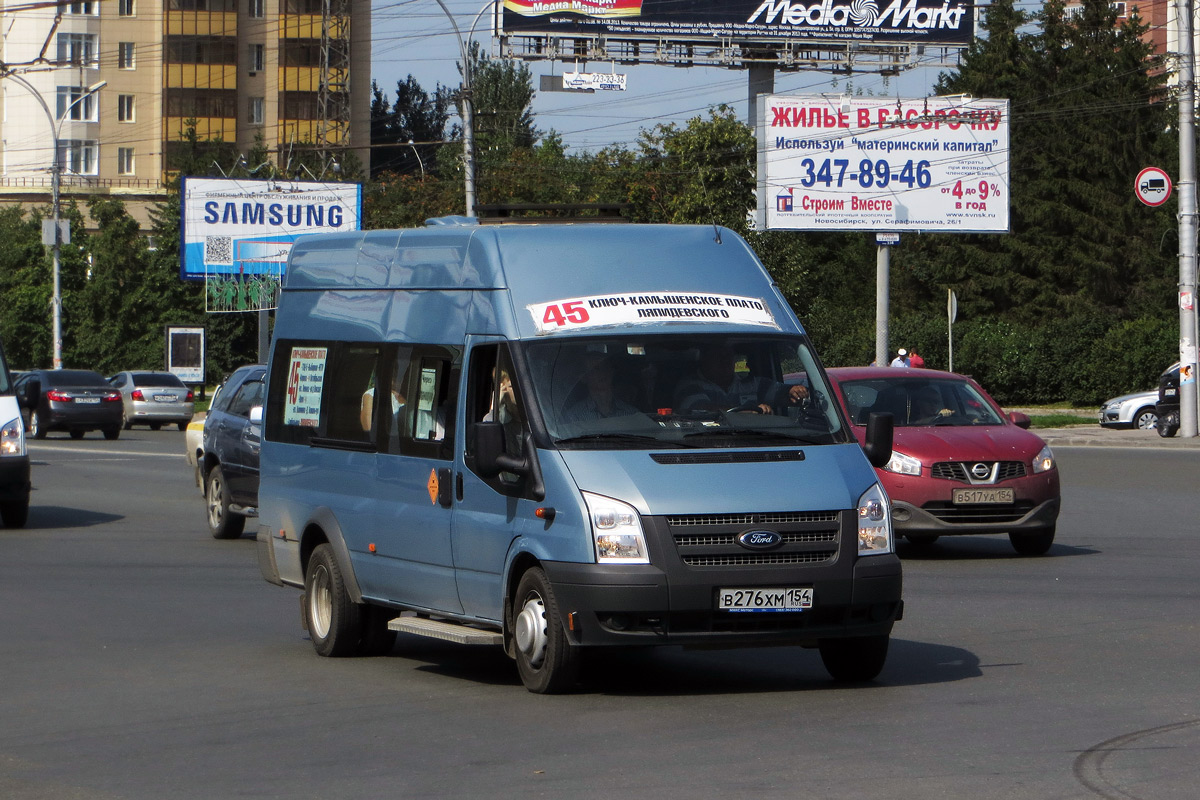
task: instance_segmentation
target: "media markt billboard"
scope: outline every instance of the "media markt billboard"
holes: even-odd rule
[[[766,97],[760,128],[762,157],[759,184],[759,225],[767,229],[959,232],[1007,232],[1009,228],[1009,109],[1007,100],[971,99],[960,96],[907,99],[779,95]]]
[[[301,234],[361,230],[362,189],[360,184],[263,180],[184,178],[182,190],[182,218],[181,277],[200,281],[213,276],[282,275],[293,242]]]
[[[497,35],[580,36],[689,41],[734,40],[741,43],[793,41],[797,40],[893,44],[968,45],[974,36],[974,5],[964,0],[716,0],[504,0]]]

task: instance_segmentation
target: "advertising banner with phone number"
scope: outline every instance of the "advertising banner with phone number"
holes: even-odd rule
[[[624,293],[572,298],[527,306],[539,334],[587,328],[656,324],[667,322],[695,322],[760,325],[779,328],[766,304],[760,299],[719,294],[658,292],[654,293]]]

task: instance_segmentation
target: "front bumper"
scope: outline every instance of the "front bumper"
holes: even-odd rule
[[[714,566],[693,566],[679,553],[690,547],[676,542],[696,538],[652,516],[643,518],[652,565],[619,565],[542,562],[555,593],[564,628],[577,645],[678,645],[708,647],[768,645],[815,645],[820,639],[887,635],[902,615],[902,569],[896,554],[857,557],[856,516],[843,511],[833,530],[837,540],[836,553],[820,561],[726,566],[722,557],[713,559]],[[804,611],[736,613],[717,609],[717,590],[733,588],[780,588],[812,587],[813,607]],[[705,539],[723,535],[715,526],[705,530]],[[797,553],[813,545],[795,545]],[[803,536],[804,523],[795,526]],[[694,549],[712,549],[707,544]]]
[[[1025,504],[953,507],[948,503],[928,503],[921,507],[893,499],[892,508],[894,530],[897,535],[961,535],[1006,533],[1016,531],[1041,530],[1055,526],[1062,502],[1058,496],[1040,503]]]

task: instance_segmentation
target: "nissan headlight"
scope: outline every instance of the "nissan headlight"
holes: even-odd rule
[[[921,473],[921,462],[917,459],[893,449],[891,458],[885,468],[886,471],[904,475],[919,476]]]
[[[1055,464],[1054,457],[1050,447],[1046,444],[1033,460],[1032,465],[1034,474],[1048,471],[1054,468]]]
[[[0,431],[0,457],[11,456],[25,456],[27,452],[22,418],[18,417],[4,424]]]
[[[649,559],[639,513],[630,505],[611,498],[587,492],[582,492],[587,507],[593,535],[597,563],[649,564]]]
[[[862,556],[891,553],[894,549],[894,544],[889,500],[881,485],[877,482],[860,497],[857,510],[858,520],[858,555]]]

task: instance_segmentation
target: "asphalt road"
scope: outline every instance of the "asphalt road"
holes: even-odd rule
[[[581,693],[536,697],[522,688],[513,665],[500,652],[403,637],[388,657],[350,660],[319,659],[300,630],[298,592],[269,585],[259,577],[252,539],[217,541],[209,538],[179,432],[135,429],[114,442],[56,437],[33,444],[35,492],[28,528],[0,533],[0,798],[437,798],[762,797],[799,798],[1195,798],[1200,784],[1200,536],[1197,531],[1195,478],[1200,451],[1060,447],[1065,503],[1057,543],[1046,558],[1017,558],[1005,537],[942,539],[929,555],[904,552],[906,617],[896,628],[888,663],[875,685],[843,688],[830,682],[814,650],[640,651],[598,658]]]

